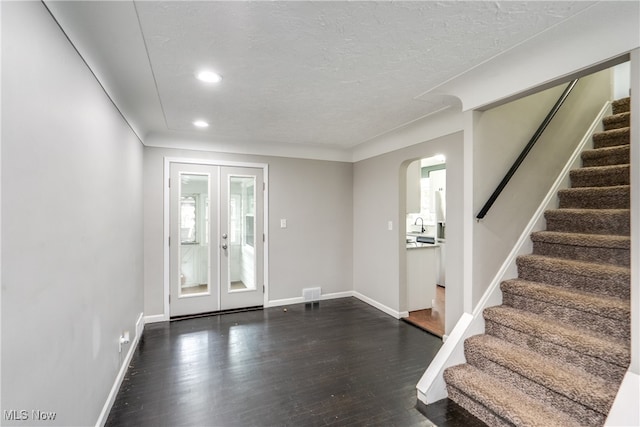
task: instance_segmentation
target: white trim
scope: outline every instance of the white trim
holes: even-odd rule
[[[166,315],[162,314],[158,314],[160,315],[153,315],[145,316],[144,319],[144,325],[148,324],[162,322],[170,320],[164,316]]]
[[[452,331],[443,342],[443,345],[423,375],[417,387],[417,391],[418,399],[426,404],[434,402],[447,396],[446,385],[442,377],[442,372],[446,367],[465,362],[463,352],[459,352],[459,343],[463,343],[468,334],[467,330],[471,325],[474,317],[468,313],[464,313],[461,317]],[[427,383],[428,387],[422,387],[420,386]]]
[[[108,416],[115,401],[118,392],[126,374],[128,368],[135,352],[136,348],[144,329],[145,317],[141,311],[136,322],[136,335],[130,344],[129,349],[125,357],[120,366],[120,368],[106,401],[96,422],[96,427],[103,427],[106,423]],[[142,331],[139,335],[138,331]]]
[[[464,118],[465,122],[464,127],[470,131],[464,131],[463,138],[463,166],[464,170],[463,174],[462,237],[463,242],[462,253],[462,291],[462,305],[464,313],[470,313],[473,308],[473,251],[474,223],[475,215],[473,203],[474,180],[473,175],[474,171],[473,166],[474,137],[473,133],[481,113],[474,111],[464,113]],[[451,306],[451,301],[445,298],[445,330],[447,325],[447,313],[451,313],[451,309],[446,306]],[[446,257],[445,262],[450,259],[450,257]]]
[[[640,111],[640,82],[640,49],[634,49],[631,53],[630,75],[631,93],[637,94],[631,97],[631,128],[630,153],[631,175],[631,269],[631,297],[630,301],[631,311],[631,359],[629,368],[621,384],[604,426],[640,426],[640,411],[637,404],[640,399],[640,263],[640,217],[638,213],[640,209],[640,117],[636,112]]]
[[[216,211],[215,215],[216,220],[215,223],[217,240],[220,239],[222,232],[222,222],[221,220],[222,206],[221,202],[222,198],[221,194],[222,182],[222,172],[220,167],[217,167],[216,172],[217,176],[216,178],[217,188],[215,189],[216,193]],[[218,286],[216,286],[217,290],[217,306],[214,310],[222,310],[222,255],[223,249],[216,245],[216,253],[215,257],[217,277],[216,280]],[[214,200],[211,196],[213,189],[210,184],[208,191],[209,193],[209,200]],[[211,260],[211,248],[213,245],[213,240],[212,238],[209,247],[210,247],[209,260]],[[209,278],[212,279],[209,270]],[[210,287],[213,282],[210,281]]]
[[[264,163],[263,172],[264,191],[263,196],[263,216],[264,220],[263,231],[264,236],[263,249],[263,286],[264,284],[263,303],[266,308],[269,301],[269,249],[268,251],[269,243],[269,214],[268,216],[269,208],[269,165]],[[255,237],[259,239],[259,236]]]
[[[164,201],[163,206],[163,226],[164,230],[163,241],[163,266],[164,270],[163,275],[163,314],[159,315],[147,316],[155,322],[164,321],[168,321],[170,317],[169,294],[170,296],[170,250],[168,240],[170,233],[170,190],[169,186],[170,170],[171,163],[195,164],[210,166],[232,167],[255,168],[263,170],[263,181],[265,186],[265,190],[263,196],[263,219],[264,223],[263,230],[265,237],[263,248],[263,282],[265,289],[263,300],[263,305],[266,307],[268,303],[268,292],[269,288],[268,279],[269,268],[268,267],[269,254],[268,235],[268,213],[269,209],[268,192],[269,187],[268,178],[268,164],[264,163],[244,162],[229,161],[212,159],[186,158],[179,157],[165,156],[164,161],[163,192]],[[158,319],[161,315],[162,319]]]
[[[144,145],[150,147],[201,151],[208,152],[252,155],[293,158],[345,162],[351,161],[352,154],[350,149],[336,146],[328,146],[324,144],[275,143],[265,144],[252,141],[236,141],[227,143],[223,141],[213,141],[209,138],[203,138],[174,133],[168,135],[152,132],[145,137]]]
[[[296,297],[292,298],[289,298],[270,301],[265,305],[265,308],[296,304],[303,303],[305,302],[303,298],[301,297]]]
[[[321,295],[320,300],[326,300],[351,297],[354,297],[398,320],[404,317],[408,317],[408,312],[400,312],[376,301],[356,291],[345,291],[341,292],[331,293]],[[302,297],[296,297],[292,298],[289,298],[269,301],[265,306],[265,308],[304,303],[308,302]]]
[[[622,427],[635,426],[640,426],[640,409],[637,404],[640,400],[640,376],[631,371],[627,371],[609,413],[604,425],[608,427],[618,426]]]
[[[569,174],[570,170],[580,165],[580,154],[592,141],[592,136],[602,125],[602,118],[610,112],[610,103],[606,102],[565,165],[552,186],[525,228],[509,254],[471,314],[466,311],[457,323],[447,340],[425,372],[416,387],[418,399],[427,404],[440,400],[447,396],[446,388],[442,372],[448,367],[464,362],[464,341],[467,337],[484,332],[484,319],[482,314],[485,308],[501,304],[502,296],[500,289],[500,283],[507,277],[517,277],[516,259],[519,255],[531,252],[532,246],[529,235],[534,231],[543,230],[545,226],[544,211],[556,205],[558,189],[569,187]]]
[[[630,68],[631,80],[630,92],[634,94],[631,98],[630,108],[633,113],[631,117],[630,153],[631,181],[631,267],[631,356],[630,371],[640,376],[640,245],[640,126],[640,48],[632,51]]]
[[[364,295],[356,291],[353,291],[353,296],[366,303],[380,310],[396,319],[400,319],[402,317],[400,312],[389,307],[376,301],[371,298]]]
[[[0,142],[0,206],[2,206],[2,184],[1,186],[2,178],[2,145]],[[2,213],[1,215],[2,210],[0,208],[0,260],[2,260]],[[5,289],[2,284],[2,264],[0,261],[0,290]],[[2,112],[0,108],[0,135],[2,135]],[[0,22],[2,22],[2,2],[0,2]],[[1,82],[2,68],[1,66],[2,60],[0,57],[0,80]],[[0,312],[2,305],[2,292],[0,291]],[[0,331],[2,331],[2,317],[0,314]],[[2,353],[2,341],[0,338],[0,356]],[[2,365],[0,362],[0,378],[2,378]],[[0,83],[0,99],[2,99],[1,95],[2,93],[2,86]],[[0,44],[1,46],[2,36],[0,30]],[[1,399],[1,392],[0,394],[0,401]]]
[[[309,301],[305,301],[303,297],[295,297],[293,298],[289,298],[269,301],[265,304],[265,308],[304,303]],[[334,293],[324,294],[320,296],[320,301],[325,300],[336,299],[340,298],[353,297],[353,291],[345,291],[343,292],[338,292]]]

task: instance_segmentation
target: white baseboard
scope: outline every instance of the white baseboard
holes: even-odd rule
[[[407,311],[400,312],[376,301],[356,291],[345,291],[343,292],[339,292],[321,295],[321,300],[325,300],[350,297],[354,297],[391,316],[397,319],[409,316]],[[265,308],[304,303],[307,302],[301,297],[273,300],[269,301],[265,306]]]
[[[145,323],[143,313],[140,314],[136,322],[136,334],[130,344],[129,349],[124,359],[121,364],[120,369],[101,412],[96,423],[96,427],[103,427],[106,423],[107,419],[124,378],[141,336],[143,332]]]
[[[272,300],[267,302],[264,307],[266,308],[273,307],[303,303],[305,302],[303,298],[301,297],[297,297],[293,298],[281,299],[276,300]]]
[[[353,296],[353,291],[345,291],[343,292],[339,292],[321,295],[321,300],[326,300],[342,298],[351,297]]]
[[[353,296],[366,303],[397,319],[401,318],[403,313],[402,313],[376,301],[356,291],[353,291]]]
[[[293,297],[295,298],[290,298],[274,300],[268,301],[264,308],[304,303],[306,302],[303,297]],[[340,298],[353,297],[353,291],[343,291],[345,292],[340,292],[325,294],[321,294],[320,300],[327,300]]]
[[[166,315],[161,314],[159,315],[153,315],[145,316],[144,319],[144,324],[156,323],[161,322],[167,321],[170,319],[165,316]]]

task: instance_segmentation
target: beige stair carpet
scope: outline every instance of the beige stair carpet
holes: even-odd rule
[[[630,361],[630,203],[629,159],[630,127],[629,97],[612,103],[613,114],[603,119],[603,131],[593,135],[594,148],[581,153],[582,167],[570,172],[571,188],[558,191],[559,208],[544,212],[548,230],[532,233],[533,254],[517,257],[518,277],[502,282],[503,305],[484,309],[485,333],[465,340],[466,363],[445,369],[444,376],[450,398],[490,426],[600,426],[604,423]]]

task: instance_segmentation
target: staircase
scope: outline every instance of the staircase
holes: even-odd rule
[[[613,114],[603,119],[604,131],[593,135],[594,149],[582,152],[582,168],[570,171],[571,188],[558,191],[559,208],[544,212],[548,230],[532,233],[533,253],[517,258],[518,278],[502,282],[503,304],[484,310],[485,334],[471,337],[464,342],[467,363],[448,368],[443,372],[450,398],[490,426],[602,426],[630,362],[630,191],[629,160],[630,128],[629,97],[613,102]]]

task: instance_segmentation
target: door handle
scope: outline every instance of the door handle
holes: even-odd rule
[[[221,235],[222,239],[227,239],[227,237],[228,237],[226,233]]]
[[[228,247],[226,243],[223,243],[221,247],[222,247],[222,249],[226,250]]]

